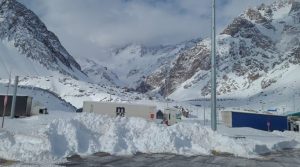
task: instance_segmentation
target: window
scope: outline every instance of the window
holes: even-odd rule
[[[116,110],[116,116],[126,117],[125,116],[125,107],[117,107]]]

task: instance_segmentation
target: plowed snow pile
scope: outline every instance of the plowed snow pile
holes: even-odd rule
[[[140,118],[112,118],[105,116],[83,113],[69,119],[60,119],[54,120],[49,124],[38,130],[36,134],[22,134],[4,130],[0,131],[0,158],[30,162],[53,162],[62,160],[66,157],[75,154],[86,155],[98,152],[106,152],[118,155],[130,155],[138,152],[149,153],[171,153],[187,155],[211,154],[212,150],[219,152],[225,152],[244,157],[255,157],[261,148],[269,150],[278,148],[278,142],[283,147],[283,142],[288,147],[292,147],[291,144],[299,143],[291,138],[284,138],[270,145],[253,139],[235,139],[210,130],[209,128],[201,126],[199,123],[183,122],[169,127],[144,120]]]

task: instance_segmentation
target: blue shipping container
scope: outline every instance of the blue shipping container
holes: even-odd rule
[[[288,129],[288,121],[286,116],[271,115],[263,114],[248,113],[238,112],[232,112],[232,127],[250,127],[256,129],[268,131],[268,126],[270,131],[278,130],[279,131],[283,131]]]

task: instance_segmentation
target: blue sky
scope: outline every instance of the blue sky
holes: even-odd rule
[[[200,37],[204,38],[209,36],[210,30],[211,8],[210,10],[211,0],[18,0],[36,13],[42,20],[50,30],[57,34],[63,44],[72,55],[77,56],[101,56],[102,52],[104,48],[117,47],[130,43],[140,43],[146,45],[173,44],[187,40]],[[225,28],[227,24],[231,22],[233,18],[239,15],[246,9],[262,3],[270,3],[275,0],[217,0],[217,18],[218,32]]]

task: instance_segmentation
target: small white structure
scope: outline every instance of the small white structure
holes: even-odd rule
[[[168,125],[172,125],[177,123],[181,121],[181,115],[182,115],[179,109],[175,108],[165,108],[164,111],[164,116],[168,122]]]
[[[123,116],[130,117],[140,117],[144,118],[148,120],[152,120],[156,119],[156,106],[137,104],[124,103],[108,102],[107,102],[87,101],[86,100],[83,104],[83,112],[87,112],[100,114],[107,115],[113,117],[120,116],[125,117]]]
[[[43,104],[38,101],[35,101],[32,106],[31,110],[31,114],[33,115],[37,115],[40,114],[40,110],[42,109],[43,110],[46,108]]]

